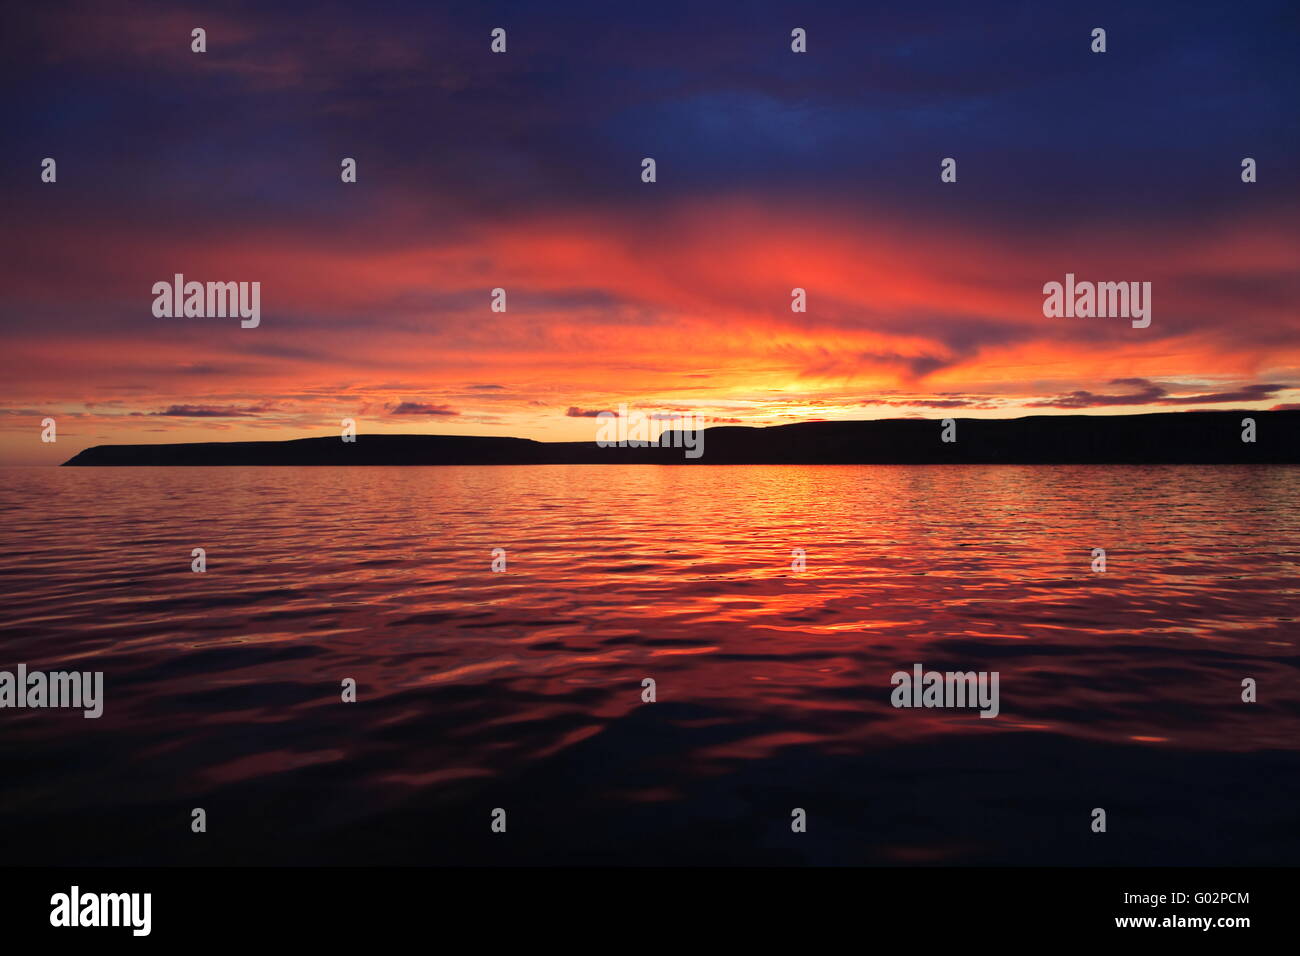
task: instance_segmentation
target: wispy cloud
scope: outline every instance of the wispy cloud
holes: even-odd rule
[[[234,418],[255,416],[268,410],[268,406],[225,406],[203,405],[171,405],[167,409],[147,413],[156,416],[190,418]]]
[[[1027,407],[1038,407],[1070,409],[1111,406],[1163,405],[1187,405],[1256,402],[1268,399],[1278,392],[1293,386],[1282,384],[1252,384],[1225,391],[1196,393],[1184,395],[1171,394],[1168,387],[1143,379],[1112,379],[1109,385],[1126,385],[1135,389],[1129,393],[1100,394],[1085,390],[1079,390],[1051,399],[1027,402]]]
[[[460,412],[446,405],[411,402],[401,402],[389,409],[389,414],[396,415],[434,416],[440,417],[453,416],[458,416]]]

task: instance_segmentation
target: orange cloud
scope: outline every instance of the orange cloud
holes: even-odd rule
[[[4,456],[22,458],[43,414],[75,416],[60,434],[83,444],[159,440],[158,427],[169,441],[222,432],[222,437],[293,437],[335,429],[340,418],[371,415],[374,430],[427,430],[556,438],[587,438],[591,427],[566,409],[685,406],[716,418],[761,424],[807,417],[861,417],[872,394],[885,400],[879,411],[896,415],[906,394],[919,414],[950,395],[979,395],[976,411],[1013,415],[1071,393],[1095,394],[1115,379],[1189,382],[1203,394],[1264,408],[1286,398],[1281,389],[1246,402],[1251,384],[1295,385],[1300,362],[1295,301],[1300,240],[1263,222],[1231,222],[1195,235],[1136,228],[1119,235],[1084,227],[1045,243],[1036,235],[814,214],[800,205],[732,198],[632,213],[561,213],[520,221],[489,221],[445,236],[407,221],[373,245],[287,226],[169,235],[124,220],[85,227],[53,216],[22,239],[5,240],[5,281],[11,299],[40,320],[11,324],[1,399]],[[1154,321],[1139,331],[1123,320],[1043,318],[1041,286],[1070,272],[1094,278],[1153,282]],[[201,280],[261,281],[263,325],[250,331],[227,319],[154,319],[149,288],[176,272]],[[243,409],[238,415],[159,413],[164,409]],[[506,288],[508,312],[489,311],[489,292]],[[808,312],[789,310],[794,287],[807,290]]]

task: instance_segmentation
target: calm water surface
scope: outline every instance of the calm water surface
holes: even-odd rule
[[[103,670],[106,702],[101,720],[57,710],[0,710],[0,854],[10,863],[868,863],[1263,864],[1300,862],[1300,627],[1300,469],[1283,467],[552,467],[435,468],[13,469],[0,470],[0,668]],[[1000,672],[1001,714],[891,708],[891,673],[913,667]],[[209,833],[190,833],[191,808],[207,810]],[[1089,832],[1092,807],[1109,813],[1107,834]],[[789,832],[793,807],[808,810],[808,833]],[[508,833],[489,832],[492,808],[507,809]],[[1240,702],[1242,678],[1258,681],[1258,703]],[[358,703],[340,702],[340,681],[357,680]],[[1092,548],[1107,549],[1107,573],[1091,573]],[[190,571],[192,548],[207,549],[207,573]],[[656,679],[658,702],[641,703],[643,677]],[[506,549],[508,571],[491,571],[493,548]],[[806,551],[806,571],[791,571],[793,549]]]

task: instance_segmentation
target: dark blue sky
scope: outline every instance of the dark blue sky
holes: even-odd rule
[[[1295,384],[1300,198],[1296,117],[1300,23],[1297,3],[501,3],[146,3],[53,3],[10,13],[5,28],[5,267],[0,316],[10,347],[3,404],[17,420],[53,405],[101,422],[109,389],[134,389],[135,404],[113,398],[123,415],[187,407],[279,409],[266,426],[307,428],[318,396],[374,414],[404,404],[458,409],[464,423],[541,436],[554,424],[527,415],[700,394],[714,414],[759,422],[806,417],[809,409],[952,394],[995,414],[1077,392],[1124,398],[1114,380],[1155,382],[1132,397],[1231,393],[1254,384]],[[194,326],[159,326],[140,297],[159,276],[204,272],[263,280],[275,318],[250,339]],[[1140,340],[1119,325],[1044,322],[1041,284],[1092,269],[1100,278],[1156,280],[1160,317]],[[484,290],[510,284],[518,321],[493,328],[482,321]],[[469,405],[466,383],[500,383],[494,406]],[[805,286],[815,307],[792,325],[789,293]],[[358,158],[359,183],[340,186],[343,156]],[[958,183],[939,184],[939,160],[957,158]],[[44,156],[58,158],[57,186],[39,181]],[[493,27],[508,30],[508,53],[488,51]],[[652,188],[638,181],[643,156],[659,163]],[[1259,182],[1240,182],[1243,156],[1258,160]],[[807,29],[808,54],[790,52],[792,28]],[[192,27],[208,30],[208,52],[190,52]],[[1107,53],[1090,52],[1093,27],[1107,30]]]

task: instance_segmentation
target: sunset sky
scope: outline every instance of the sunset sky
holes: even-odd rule
[[[758,425],[822,418],[934,417],[1300,407],[1300,205],[1295,3],[947,3],[847,4],[713,3],[281,3],[137,3],[52,4],[9,13],[0,274],[0,464],[58,463],[91,444],[293,438],[337,434],[345,416],[366,432],[513,435],[548,440],[595,439],[594,413],[622,405]],[[1042,285],[1070,272],[1082,280],[1152,282],[1152,326],[1137,330],[1122,318],[1044,318]],[[151,286],[178,273],[197,281],[261,281],[261,323],[255,330],[223,318],[154,318]],[[43,417],[58,420],[58,444],[39,442]],[[807,29],[808,54],[790,52],[792,28]],[[508,52],[489,52],[492,28],[507,29]],[[791,313],[791,288],[807,289],[807,314]],[[1241,182],[1242,157],[1258,160],[1258,183]],[[357,159],[358,183],[340,182],[342,158]],[[942,158],[957,159],[958,182],[940,183]],[[190,52],[192,28],[206,28],[208,53]],[[1108,52],[1090,53],[1092,28],[1106,28]],[[507,289],[508,312],[489,311],[492,288]],[[40,182],[42,158],[57,159],[57,183]],[[641,158],[656,158],[658,182],[641,182]]]

